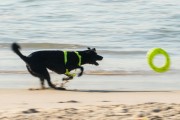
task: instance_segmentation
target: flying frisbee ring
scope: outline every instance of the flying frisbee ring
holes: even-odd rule
[[[170,58],[167,52],[164,50],[160,48],[154,48],[150,50],[149,50],[147,54],[147,57],[148,63],[150,66],[154,71],[162,73],[162,72],[166,72],[170,67]],[[153,62],[154,58],[156,55],[160,55],[161,54],[162,56],[163,54],[166,60],[165,64],[161,67],[159,67],[155,66]]]

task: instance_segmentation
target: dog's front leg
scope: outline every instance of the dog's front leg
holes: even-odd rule
[[[68,81],[73,79],[73,76],[71,75],[67,75],[67,77],[62,79],[64,81],[61,83],[61,87],[64,88],[64,85],[68,82],[70,82]]]
[[[81,66],[77,67],[79,68],[81,72],[78,74],[78,77],[82,76],[83,72],[84,72],[84,68]]]
[[[68,76],[62,79],[64,81],[72,80],[73,78],[73,76],[67,75]]]

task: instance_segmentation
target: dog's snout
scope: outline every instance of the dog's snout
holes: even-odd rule
[[[100,58],[101,56],[100,60],[103,60],[103,57],[101,55]]]
[[[103,58],[103,57],[98,55],[98,60],[102,60]]]

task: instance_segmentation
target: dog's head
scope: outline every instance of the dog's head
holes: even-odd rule
[[[87,63],[92,64],[97,66],[100,64],[96,61],[100,61],[104,58],[102,56],[98,55],[95,48],[92,49],[88,47],[88,50],[85,51],[86,55],[85,57],[87,58],[85,58]]]

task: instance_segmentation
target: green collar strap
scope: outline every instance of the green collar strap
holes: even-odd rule
[[[79,66],[81,66],[82,58],[80,54],[78,53],[80,52],[75,51],[77,52],[75,52],[78,57],[79,60],[78,65]],[[67,51],[64,51],[64,59],[65,67],[66,65],[68,60],[67,57]],[[76,74],[75,73],[73,74],[72,75],[66,67],[66,72],[65,75],[74,77]]]
[[[67,51],[64,51],[64,62],[66,66],[67,63]]]
[[[76,53],[79,59],[78,66],[81,66],[81,59],[82,59],[80,54],[78,54],[80,53],[76,51],[75,53]]]

